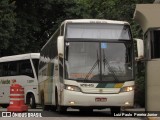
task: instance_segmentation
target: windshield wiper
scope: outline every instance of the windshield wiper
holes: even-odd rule
[[[99,68],[99,62],[100,62],[98,54],[98,49],[97,51],[97,60],[96,61],[90,70],[87,74],[85,78],[85,80],[87,80],[91,74],[93,70],[94,70],[98,63],[98,70]]]
[[[106,58],[104,51],[103,49],[103,57],[104,69],[105,71],[105,67],[107,64],[109,71],[113,74],[110,74],[114,77],[115,81],[119,82],[117,81],[119,81],[116,75],[110,65],[107,59]]]

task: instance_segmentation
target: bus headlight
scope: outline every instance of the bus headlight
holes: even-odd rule
[[[129,92],[134,90],[134,86],[125,86],[127,87],[122,87],[120,91],[121,92]]]
[[[69,85],[65,85],[65,89],[68,90],[72,91],[81,92],[81,89],[77,86]]]

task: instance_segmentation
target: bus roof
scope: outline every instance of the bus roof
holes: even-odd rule
[[[66,20],[61,24],[72,23],[103,23],[116,24],[130,24],[128,22],[124,21],[111,20],[99,19],[72,19],[70,20]]]
[[[125,21],[110,20],[103,19],[69,19],[71,20],[66,20],[62,22],[61,27],[63,24],[70,23],[102,23],[115,24],[123,24],[121,25],[125,24],[129,25],[129,23]],[[41,52],[43,50],[45,46],[49,43],[54,34],[53,34],[46,43],[41,49]]]
[[[32,58],[39,59],[40,55],[40,53],[26,53],[28,54],[24,54],[9,56],[1,57],[0,59],[0,63],[1,62],[14,61],[23,60]]]

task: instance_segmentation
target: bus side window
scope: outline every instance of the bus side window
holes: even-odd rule
[[[59,58],[60,62],[59,60],[59,73],[61,80],[63,77],[63,59],[61,58]]]
[[[1,63],[0,66],[0,76],[2,76],[3,67]]]
[[[2,76],[8,76],[8,63],[3,63],[3,67]]]
[[[20,75],[26,75],[31,77],[34,78],[34,76],[32,68],[30,61],[31,60],[23,60],[22,62],[21,60],[20,67]]]
[[[15,61],[11,62],[8,62],[8,76],[14,76],[18,74],[17,66],[17,62]]]

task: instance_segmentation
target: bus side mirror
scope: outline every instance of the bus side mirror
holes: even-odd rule
[[[137,50],[136,48],[137,54],[137,55],[135,59],[137,61],[144,59],[144,44],[142,39],[136,39],[138,38],[134,39],[135,43],[136,41],[136,46]]]
[[[62,36],[58,36],[57,41],[58,52],[58,56],[62,57],[63,59],[64,55],[64,37]]]

